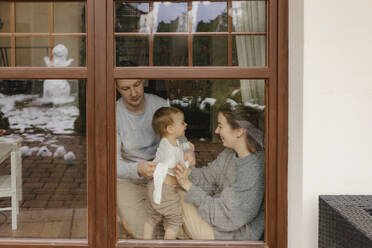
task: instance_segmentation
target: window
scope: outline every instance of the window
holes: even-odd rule
[[[206,1],[170,2],[115,2],[115,28],[116,50],[116,66],[253,66],[266,66],[266,1],[258,0],[256,1],[220,1],[216,2]],[[247,58],[242,54],[250,54]]]
[[[277,17],[274,13],[284,14],[285,6],[278,7],[276,2],[256,1],[238,2],[165,2],[129,2],[115,1],[114,5],[109,7],[108,20],[116,20],[107,30],[113,30],[113,39],[108,41],[108,52],[112,51],[112,59],[108,59],[113,68],[109,73],[112,77],[109,87],[109,99],[114,98],[115,82],[120,79],[136,80],[143,79],[148,81],[147,91],[158,94],[170,99],[172,104],[172,89],[179,93],[173,104],[182,102],[191,95],[193,100],[203,96],[208,99],[208,82],[215,81],[222,93],[223,98],[227,98],[231,92],[223,88],[235,80],[242,85],[261,85],[264,94],[254,100],[265,101],[265,119],[263,123],[267,145],[265,177],[266,187],[265,199],[266,201],[265,236],[263,241],[244,241],[244,245],[250,246],[285,246],[286,238],[280,230],[287,232],[285,228],[275,229],[273,223],[283,227],[285,216],[280,217],[276,214],[285,208],[285,185],[279,183],[285,178],[286,156],[282,156],[286,146],[286,141],[282,134],[286,134],[285,103],[282,98],[285,94],[285,56],[283,62],[277,62],[277,46],[286,45],[277,36]],[[204,6],[209,4],[211,10],[223,5],[219,20],[224,21],[224,13],[237,13],[243,5],[250,10],[247,19],[251,13],[260,13],[252,18],[253,22],[264,18],[263,25],[253,25],[246,27],[234,27],[234,14],[229,15],[226,24],[228,29],[216,29],[217,22],[202,25],[205,29],[201,32],[194,27],[198,26],[198,20],[192,9],[197,5]],[[118,245],[123,246],[140,243],[145,246],[150,243],[142,243],[138,240],[132,241],[133,235],[126,233],[122,225],[116,225],[117,236],[110,236],[119,239]],[[111,206],[111,225],[118,222],[117,212],[120,216],[120,202]],[[111,146],[110,164],[115,165],[116,146]],[[202,95],[196,88],[192,94],[187,91],[193,84],[204,90]],[[118,171],[112,165],[111,179],[116,178]],[[223,245],[227,242],[214,241],[213,246]],[[194,126],[188,135],[196,135],[197,130]],[[111,123],[115,123],[115,113],[108,118]],[[185,243],[178,241],[171,244],[182,247]],[[190,121],[196,120],[200,117],[193,113]],[[112,101],[110,109],[118,108],[116,103]],[[161,10],[170,8],[175,10],[171,12],[161,12]],[[117,199],[114,190],[109,199]],[[116,185],[111,182],[108,186],[115,190]],[[153,240],[152,244],[161,245],[161,242]],[[249,90],[241,90],[243,94],[249,94]],[[209,125],[200,115],[204,125]],[[173,13],[169,19],[165,13]],[[212,130],[209,126],[209,134],[212,138]],[[115,125],[111,124],[111,130],[115,130]],[[278,147],[278,140],[284,147]],[[122,194],[118,185],[117,193]],[[158,233],[155,238],[163,237]],[[284,95],[278,96],[280,90]],[[114,143],[116,139],[112,139],[110,143]],[[201,245],[198,240],[195,245]],[[128,23],[127,27],[121,23]],[[231,241],[231,245],[238,244]]]
[[[6,134],[25,136],[22,146],[41,147],[41,141],[27,140],[32,135],[42,134],[48,150],[54,154],[60,142],[70,142],[65,147],[66,152],[73,151],[76,157],[74,165],[68,165],[65,159],[52,159],[39,167],[41,157],[29,156],[22,159],[24,166],[23,200],[35,190],[46,189],[52,194],[40,197],[40,214],[47,214],[53,225],[46,225],[43,233],[38,225],[28,225],[28,231],[23,233],[12,232],[9,224],[12,218],[7,218],[7,227],[0,230],[0,247],[23,247],[27,245],[33,247],[127,247],[137,246],[146,247],[185,246],[202,247],[209,246],[286,247],[286,209],[287,111],[287,0],[266,1],[262,0],[197,2],[193,1],[115,1],[87,0],[25,1],[11,0],[0,2],[0,111],[7,113],[0,119],[8,118],[10,128]],[[221,148],[213,132],[216,113],[206,109],[215,107],[209,98],[231,98],[235,101],[244,99],[240,94],[232,96],[233,91],[245,85],[257,85],[260,89],[259,99],[264,100],[264,115],[259,127],[265,132],[265,230],[264,239],[260,241],[219,241],[181,240],[171,241],[153,240],[149,241],[135,240],[123,236],[118,221],[116,202],[116,111],[115,82],[119,79],[142,79],[147,81],[146,91],[168,98],[188,115],[190,140],[195,140],[198,162],[202,167],[214,158],[200,149],[206,143],[218,152]],[[44,98],[44,83],[49,80],[62,80],[70,86],[70,94],[75,100],[66,104],[52,103],[37,106],[32,105]],[[61,223],[56,205],[49,204],[56,194],[55,185],[69,185],[69,189],[62,194],[71,209],[82,208],[71,213],[77,222]],[[55,66],[48,67],[46,61],[54,60],[53,50],[60,43],[69,51],[66,60],[73,59],[63,67]],[[45,168],[49,172],[40,178],[55,179],[57,182],[25,182],[26,176],[31,168],[40,171]],[[197,112],[188,112],[187,107],[183,107],[188,98],[196,107]],[[22,205],[19,219],[31,216]],[[6,173],[8,161],[1,164],[1,173]],[[164,13],[173,13],[168,19],[164,19]],[[56,109],[64,109],[60,115],[55,115]],[[34,117],[25,113],[33,108]],[[195,116],[203,120],[202,125],[196,122]],[[39,220],[39,215],[32,215],[33,220]],[[245,11],[239,16],[241,5]],[[66,136],[74,136],[73,141],[69,140]],[[72,178],[74,183],[64,183]],[[10,104],[15,111],[8,111]],[[43,118],[47,112],[50,119]],[[1,205],[7,201],[1,198]],[[63,167],[65,172],[58,172]],[[63,226],[64,233],[59,232]]]
[[[46,56],[52,58],[52,48],[59,44],[63,44],[68,48],[69,56],[75,58],[70,64],[73,66],[85,66],[86,62],[86,37],[85,2],[26,2],[6,1],[0,3],[2,16],[2,24],[0,28],[0,45],[1,57],[0,66],[23,66],[44,67],[45,63],[42,58]]]

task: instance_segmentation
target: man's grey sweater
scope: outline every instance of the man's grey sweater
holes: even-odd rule
[[[196,206],[201,217],[211,225],[214,231],[215,239],[222,240],[259,240],[263,233],[264,229],[264,152],[259,152],[247,156],[243,158],[237,158],[234,151],[230,149],[225,149],[217,158],[206,167],[193,169],[190,175],[190,179],[193,184],[185,197],[185,201],[193,204]]]
[[[148,181],[146,179],[138,175],[137,170],[137,163],[144,161],[151,161],[154,157],[159,142],[159,138],[155,134],[152,127],[152,118],[157,109],[168,106],[167,102],[163,99],[154,95],[145,93],[144,96],[146,103],[144,113],[140,114],[136,114],[129,111],[121,98],[117,101],[116,110],[116,123],[117,135],[116,139],[117,143],[117,174],[118,180],[129,181],[135,183],[144,183]]]

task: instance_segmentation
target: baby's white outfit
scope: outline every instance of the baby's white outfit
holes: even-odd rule
[[[156,204],[160,204],[161,200],[161,196],[162,188],[163,183],[167,174],[174,176],[173,170],[176,166],[179,161],[183,161],[188,169],[189,165],[188,161],[184,162],[184,153],[183,151],[189,147],[187,142],[181,145],[177,139],[177,147],[172,145],[167,138],[162,138],[157,149],[156,155],[153,161],[158,163],[154,172],[153,176],[154,182],[154,186],[153,199]],[[186,145],[188,147],[182,147]]]

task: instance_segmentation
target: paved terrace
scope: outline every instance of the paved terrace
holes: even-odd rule
[[[11,219],[10,211],[6,212],[1,212],[0,219],[0,237],[24,237],[47,238],[86,238],[87,223],[86,218],[87,196],[86,151],[86,138],[79,136],[56,136],[56,145],[63,145],[67,151],[72,151],[77,156],[74,165],[67,165],[63,159],[55,159],[52,157],[37,157],[35,153],[31,156],[23,158],[22,164],[23,172],[23,201],[20,202],[20,211],[17,231],[11,231]],[[203,166],[214,159],[223,148],[220,144],[214,144],[207,140],[202,142],[197,139],[190,140],[195,144],[196,150],[197,166]],[[10,160],[8,159],[0,165],[0,174],[10,174]],[[22,146],[37,147],[44,145],[37,141],[33,142],[23,142]],[[10,198],[0,198],[0,207],[10,206]],[[49,150],[53,153],[56,148],[48,145]],[[122,238],[126,236],[121,235]]]

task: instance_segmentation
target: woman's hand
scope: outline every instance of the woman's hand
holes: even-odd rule
[[[179,161],[177,164],[175,169],[174,170],[174,171],[177,181],[182,188],[186,191],[188,192],[192,185],[191,181],[189,180],[190,168],[186,168],[185,164],[183,162]]]
[[[6,132],[6,130],[2,129],[0,129],[0,136]]]

